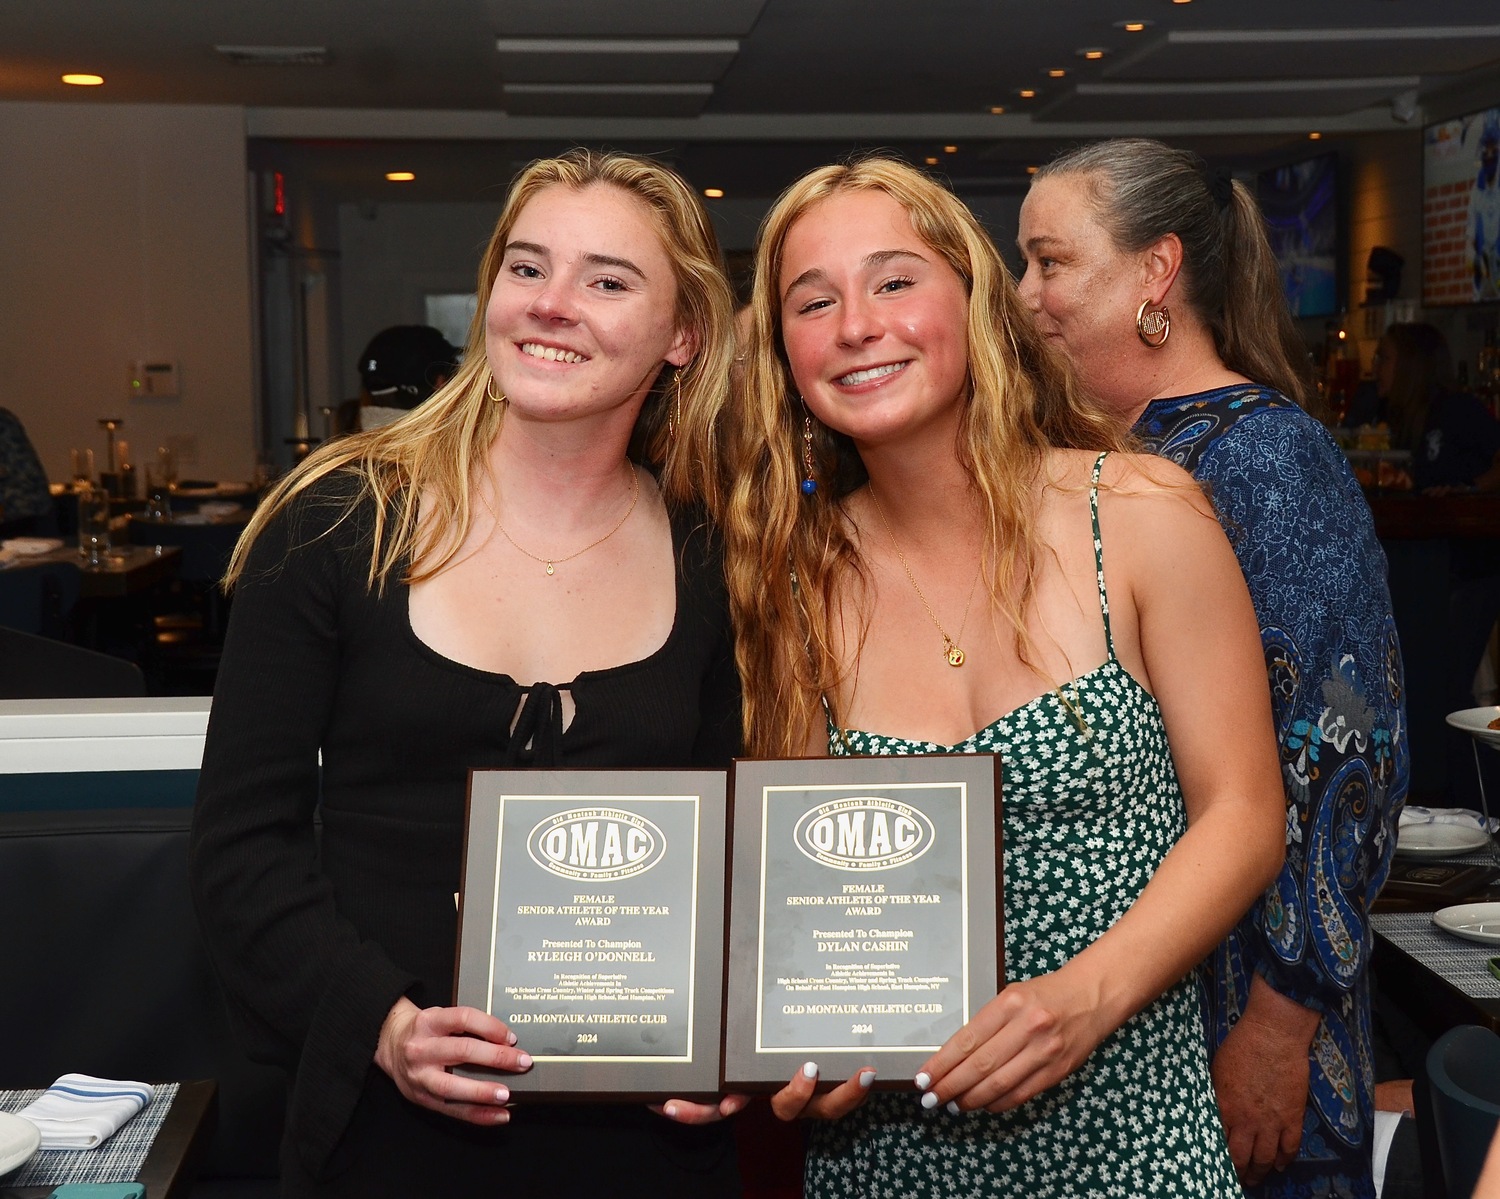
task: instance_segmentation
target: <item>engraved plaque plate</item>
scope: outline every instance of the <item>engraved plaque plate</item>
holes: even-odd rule
[[[724,1080],[728,1089],[779,1089],[806,1060],[818,1062],[821,1086],[837,1085],[864,1064],[876,1067],[878,1083],[909,1087],[914,1071],[1003,985],[999,760],[993,754],[737,761],[734,768],[733,851]]]
[[[471,776],[455,1002],[480,1008],[505,1021],[536,1064],[525,1074],[486,1073],[519,1094],[544,1093],[547,1098],[688,1098],[718,1094],[724,903],[725,777],[721,771],[474,771]]]

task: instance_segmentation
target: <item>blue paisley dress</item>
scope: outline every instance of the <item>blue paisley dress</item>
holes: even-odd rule
[[[1240,1196],[1211,1087],[1198,984],[1189,976],[1131,1019],[1101,1044],[1078,1071],[1028,1103],[1001,1115],[923,1110],[916,1094],[876,1094],[844,1119],[811,1126],[805,1192],[813,1198],[1024,1196],[1028,1199]],[[830,751],[836,755],[992,752],[1001,756],[1003,787],[1005,966],[1008,980],[1026,979],[1056,970],[1108,929],[1133,903],[1186,827],[1185,810],[1157,701],[1119,664],[1110,634],[1095,490],[1090,493],[1099,593],[1109,655],[1102,665],[1002,717],[954,747],[830,727]]]
[[[1320,424],[1275,390],[1244,384],[1148,404],[1134,431],[1150,449],[1184,467],[1205,484],[1246,576],[1261,628],[1287,799],[1286,861],[1277,881],[1204,966],[1208,1029],[1216,1048],[1242,1013],[1253,977],[1260,973],[1275,990],[1323,1014],[1310,1051],[1310,1090],[1298,1160],[1249,1192],[1265,1199],[1360,1199],[1374,1194],[1371,1170],[1374,1084],[1368,966],[1372,950],[1368,911],[1387,874],[1409,773],[1401,662],[1387,585],[1385,558],[1374,533],[1370,511],[1343,455]]]

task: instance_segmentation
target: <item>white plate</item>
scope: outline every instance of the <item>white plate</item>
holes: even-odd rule
[[[1485,833],[1475,825],[1430,822],[1411,824],[1400,828],[1395,851],[1398,855],[1416,857],[1447,857],[1485,848],[1490,841]]]
[[[1485,944],[1500,944],[1500,902],[1457,905],[1442,909],[1432,915],[1432,923],[1447,932],[1459,937]]]
[[[1446,722],[1451,726],[1469,733],[1483,743],[1500,749],[1500,729],[1488,728],[1489,723],[1500,717],[1500,705],[1467,709],[1447,714]]]
[[[37,1126],[13,1114],[0,1112],[0,1177],[24,1164],[34,1155],[40,1142],[40,1133]]]

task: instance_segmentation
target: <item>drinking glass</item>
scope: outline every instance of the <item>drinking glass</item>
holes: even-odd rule
[[[94,454],[92,448],[75,448],[70,451],[71,456],[72,474],[75,487],[80,487],[92,485],[94,478]]]
[[[175,455],[170,447],[164,445],[158,447],[156,453],[156,464],[168,489],[174,490],[178,476]]]
[[[145,468],[146,494],[146,502],[142,515],[144,520],[158,522],[170,521],[172,517],[169,482],[159,463],[148,463]]]
[[[78,506],[78,536],[79,552],[88,567],[98,567],[104,564],[104,559],[110,548],[110,510],[108,494],[103,488],[91,485],[80,485],[77,490]]]

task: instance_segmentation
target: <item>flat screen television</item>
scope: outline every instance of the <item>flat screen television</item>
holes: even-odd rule
[[[1339,299],[1344,295],[1339,210],[1340,195],[1338,157],[1332,152],[1258,172],[1256,179],[1256,195],[1266,219],[1271,244],[1277,258],[1284,292],[1293,317],[1331,317],[1343,307]]]
[[[1423,177],[1423,302],[1426,306],[1470,304],[1500,301],[1500,106],[1427,126],[1424,131]]]

